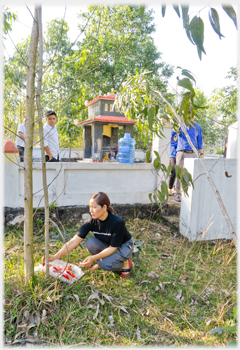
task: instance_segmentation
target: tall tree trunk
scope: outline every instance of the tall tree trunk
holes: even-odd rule
[[[188,142],[199,160],[205,172],[210,185],[212,188],[215,195],[220,208],[228,226],[231,235],[233,240],[236,247],[237,249],[237,237],[235,229],[233,225],[226,209],[219,192],[211,176],[211,175],[203,161],[201,157],[199,157],[197,149],[194,146],[187,132],[186,127],[181,121],[181,120],[172,106],[164,97],[159,91],[158,93],[161,97],[168,105],[174,113],[175,116],[181,126],[182,129],[188,141]]]
[[[70,144],[69,157],[69,163],[71,160],[71,153],[72,139],[72,132],[70,129],[71,134],[70,139]]]
[[[44,143],[44,139],[42,119],[42,112],[41,101],[40,96],[42,83],[43,65],[43,44],[42,21],[42,9],[40,5],[38,8],[38,21],[39,43],[39,61],[38,80],[36,96],[36,100],[38,112],[39,131],[40,139],[41,150],[42,164],[42,179],[44,195],[45,215],[45,247],[46,275],[49,276],[49,206],[48,189],[47,185],[46,166],[45,156]]]
[[[32,278],[34,272],[33,251],[33,200],[32,177],[32,154],[33,142],[34,120],[34,113],[35,109],[34,102],[35,92],[34,85],[36,61],[37,54],[38,36],[37,10],[35,5],[34,12],[34,19],[32,29],[29,51],[27,73],[27,80],[26,113],[26,136],[25,141],[24,164],[25,169],[24,172],[24,249],[25,271],[25,275],[28,281]]]

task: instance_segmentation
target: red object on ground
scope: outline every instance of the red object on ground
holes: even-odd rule
[[[4,153],[18,153],[18,150],[16,146],[13,142],[14,141],[9,140],[7,141],[6,142],[4,146]]]
[[[72,271],[66,270],[66,273],[70,275],[72,277],[76,279],[77,279],[77,278],[73,272]]]
[[[63,277],[68,280],[72,280],[71,279],[68,275],[64,274],[62,274],[62,278]]]

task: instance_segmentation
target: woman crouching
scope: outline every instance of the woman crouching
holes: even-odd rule
[[[114,214],[114,210],[110,205],[110,201],[107,195],[102,192],[97,192],[90,197],[89,208],[92,218],[81,226],[76,235],[68,242],[54,255],[49,255],[49,263],[66,255],[79,245],[81,241],[85,238],[90,231],[95,235],[86,240],[86,247],[90,254],[79,266],[90,267],[90,271],[98,269],[109,271],[119,271],[121,277],[126,279],[130,273],[132,262],[130,259],[133,251],[133,241],[131,235],[126,228],[124,221],[118,216]],[[42,263],[45,264],[45,257],[42,258]],[[93,262],[97,263],[92,266]]]

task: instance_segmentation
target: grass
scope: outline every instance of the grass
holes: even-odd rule
[[[136,241],[145,242],[140,248],[140,265],[133,254],[134,267],[129,278],[123,279],[112,272],[98,271],[89,272],[85,269],[85,274],[76,284],[68,285],[51,277],[35,277],[31,284],[26,284],[24,277],[23,231],[21,229],[5,232],[5,280],[4,303],[4,323],[5,345],[18,346],[31,342],[31,345],[52,346],[160,346],[168,345],[181,346],[223,346],[236,339],[236,334],[228,332],[209,334],[212,329],[234,325],[233,308],[236,304],[237,276],[236,268],[237,260],[236,250],[231,242],[221,240],[214,242],[190,242],[182,236],[175,235],[171,232],[171,228],[162,222],[153,222],[135,219],[127,222],[127,226]],[[44,234],[39,231],[34,233],[34,254],[35,266],[39,263],[44,251]],[[79,246],[69,256],[69,262],[77,264],[89,254],[83,246]],[[54,254],[63,244],[55,228],[51,229],[50,252]],[[76,229],[65,229],[66,241],[75,234]],[[67,256],[62,259],[67,261]]]

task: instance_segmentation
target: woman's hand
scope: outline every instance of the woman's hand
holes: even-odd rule
[[[49,255],[49,262],[51,262],[55,260],[56,260],[56,259],[55,255]],[[42,265],[45,266],[45,254],[42,258]]]
[[[94,261],[93,256],[91,256],[87,257],[82,263],[79,263],[80,266],[85,267],[91,267],[91,266],[93,262]]]

